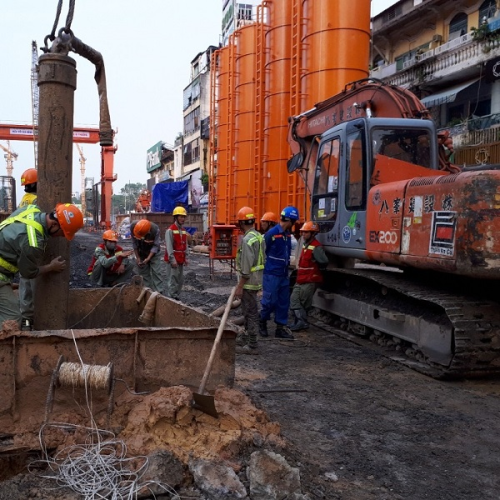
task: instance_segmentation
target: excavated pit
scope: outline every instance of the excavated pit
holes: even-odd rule
[[[185,422],[213,419],[190,407],[191,391],[197,391],[207,364],[220,320],[158,294],[153,316],[149,324],[138,321],[151,294],[138,282],[119,288],[69,289],[68,324],[71,328],[64,330],[23,332],[16,329],[0,331],[0,481],[24,469],[26,463],[40,448],[39,433],[45,422],[66,422],[77,425],[89,425],[91,412],[100,428],[111,429],[116,432],[146,425],[143,432],[148,433],[147,424],[129,420],[129,415],[141,414],[140,405],[147,401],[151,412],[157,414],[164,404],[171,405],[170,420],[177,421],[176,414],[181,414]],[[229,326],[224,329],[206,388],[212,395],[218,386],[225,402],[241,397],[232,393],[235,373],[235,347],[236,331]],[[65,386],[57,379],[57,369],[61,361],[96,366],[112,365],[112,385],[106,389],[90,389],[86,396],[85,388]],[[53,431],[44,445],[50,450],[75,439]],[[132,431],[134,442],[148,442],[148,438]],[[151,446],[136,446],[136,451],[150,451]],[[165,415],[159,418],[164,425]]]

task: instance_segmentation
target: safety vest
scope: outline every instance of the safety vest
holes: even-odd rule
[[[25,210],[16,215],[12,215],[0,223],[0,231],[4,229],[7,226],[15,222],[20,222],[26,225],[26,229],[28,238],[29,245],[36,248],[38,247],[37,232],[43,236],[44,234],[44,230],[42,224],[34,220],[34,215],[41,212],[37,206],[33,205],[28,205]],[[18,272],[18,267],[7,261],[0,256],[0,266],[10,273],[15,274]]]
[[[184,229],[180,229],[174,222],[169,228],[173,234],[173,247],[174,257],[178,265],[182,265],[186,262],[187,239],[187,233]],[[169,257],[167,251],[165,253],[164,260],[169,263]]]
[[[313,257],[313,253],[315,248],[322,245],[315,239],[313,241],[303,246],[298,265],[296,282],[299,284],[310,283],[320,283],[324,280],[318,264]]]
[[[241,263],[242,245],[246,244],[251,248],[257,241],[259,244],[259,250],[257,258],[255,265],[250,268],[251,273],[255,273],[264,269],[264,258],[263,245],[264,237],[259,233],[255,230],[250,230],[244,238],[242,244],[238,250],[237,257],[237,267],[241,267]],[[248,282],[243,286],[244,289],[253,290],[261,290],[262,286],[261,282],[257,283],[252,283],[252,276]]]
[[[115,274],[122,263],[124,257],[120,255],[116,255],[118,261],[109,268],[105,270],[107,274]],[[91,274],[94,268],[97,259],[94,252],[91,263],[88,268],[87,273],[89,275]],[[113,257],[115,255],[110,255],[108,250],[103,243],[98,245],[98,247],[104,250],[105,254],[109,257]],[[116,244],[115,253],[124,251],[122,247]]]

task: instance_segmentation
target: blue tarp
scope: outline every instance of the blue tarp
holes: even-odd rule
[[[186,207],[188,203],[188,181],[179,181],[181,182],[163,183],[154,185],[152,192],[152,198],[151,211],[157,213],[171,213],[176,206],[182,206]]]

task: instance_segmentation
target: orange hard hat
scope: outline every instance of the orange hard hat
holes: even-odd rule
[[[151,223],[149,220],[145,219],[141,219],[136,223],[134,227],[133,232],[134,237],[138,239],[142,239],[148,234],[151,229]]]
[[[238,211],[237,217],[238,221],[255,221],[256,216],[255,218],[254,211],[250,207],[244,206]]]
[[[300,229],[300,232],[319,232],[319,227],[315,222],[311,221],[306,221]]]
[[[118,234],[116,231],[112,230],[108,230],[103,233],[103,240],[111,241],[116,242],[118,241]]]
[[[71,241],[78,230],[82,228],[84,224],[82,212],[75,205],[68,203],[60,203],[56,205],[55,212],[57,220],[67,240]]]
[[[278,223],[278,219],[276,215],[272,212],[267,212],[262,216],[261,221],[265,221],[269,222]]]
[[[36,183],[37,183],[37,171],[35,168],[31,168],[24,171],[21,177],[21,184],[22,186],[31,184]]]

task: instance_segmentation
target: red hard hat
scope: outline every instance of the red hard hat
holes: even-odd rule
[[[134,237],[138,239],[142,239],[148,234],[151,229],[151,222],[146,219],[142,219],[138,221],[134,227],[133,232]]]

